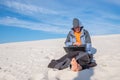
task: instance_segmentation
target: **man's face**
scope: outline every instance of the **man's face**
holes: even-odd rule
[[[76,32],[80,32],[80,27],[78,26],[79,27],[75,27],[74,30]]]

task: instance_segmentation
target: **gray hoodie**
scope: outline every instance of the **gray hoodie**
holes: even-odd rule
[[[83,28],[81,28],[81,33],[82,33],[80,37],[81,40],[83,45],[86,45],[86,52],[90,54],[92,54],[91,51],[92,48],[90,47],[92,47],[91,40],[90,36],[88,31]],[[74,45],[72,44],[76,42],[75,34],[74,36],[74,31],[72,30],[68,33],[65,43],[65,45],[68,47],[72,45]]]

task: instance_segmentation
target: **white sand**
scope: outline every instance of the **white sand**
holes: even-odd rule
[[[12,43],[0,44],[0,80],[120,80],[120,35],[111,35],[107,36],[96,36],[92,37],[92,39],[93,47],[97,49],[97,53],[95,54],[95,58],[97,62],[98,66],[94,68],[89,69],[78,72],[72,72],[69,68],[62,70],[55,70],[47,68],[48,63],[52,60],[50,59],[57,59],[61,57],[65,54],[65,52],[63,48],[65,39],[59,39],[35,41],[24,42]]]

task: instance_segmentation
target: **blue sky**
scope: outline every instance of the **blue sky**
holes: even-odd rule
[[[41,39],[63,38],[65,38],[67,35],[72,26],[72,21],[74,17],[79,18],[79,19],[84,27],[86,29],[89,31],[90,35],[101,35],[116,34],[120,34],[120,1],[118,0],[0,0],[0,43],[12,42],[21,41],[42,40]]]

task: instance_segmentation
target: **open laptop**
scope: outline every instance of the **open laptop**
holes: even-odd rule
[[[87,46],[85,45],[79,45],[81,46],[76,46],[64,47],[64,50],[68,53],[71,51],[84,51],[85,52],[86,51],[85,47]]]

